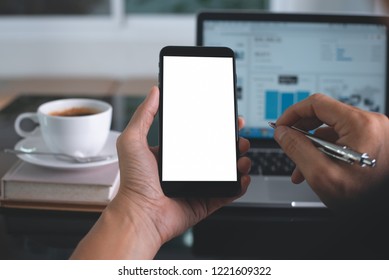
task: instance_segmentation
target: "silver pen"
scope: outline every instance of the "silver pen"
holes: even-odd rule
[[[371,159],[367,153],[359,153],[350,149],[346,146],[342,146],[334,144],[316,137],[313,135],[305,131],[291,125],[291,128],[302,133],[313,142],[314,142],[320,151],[333,158],[346,162],[350,164],[358,163],[362,167],[366,166],[373,167],[376,165],[376,159]],[[276,123],[272,122],[269,122],[269,126],[276,129]]]

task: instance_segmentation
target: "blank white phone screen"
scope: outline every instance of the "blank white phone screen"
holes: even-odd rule
[[[163,56],[163,105],[162,118],[163,124],[162,139],[163,143],[162,164],[162,181],[237,181],[235,108],[234,103],[234,84],[233,59],[224,57],[197,57],[175,56]]]

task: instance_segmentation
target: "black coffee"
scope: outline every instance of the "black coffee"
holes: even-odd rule
[[[94,108],[82,107],[75,107],[67,109],[64,110],[51,112],[49,115],[54,116],[70,117],[75,116],[86,116],[95,114],[100,112],[100,111]]]

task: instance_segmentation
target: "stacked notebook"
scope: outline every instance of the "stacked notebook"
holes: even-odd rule
[[[117,192],[119,184],[119,170],[117,162],[105,166],[76,170],[65,170],[48,168],[35,165],[20,160],[1,178],[0,193],[0,207],[25,208],[47,209],[62,210],[93,211],[102,211],[108,203],[114,197]]]

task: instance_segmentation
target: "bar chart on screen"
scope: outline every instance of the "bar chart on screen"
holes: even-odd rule
[[[274,120],[278,118],[287,108],[296,103],[303,100],[309,96],[310,92],[305,90],[301,90],[293,92],[291,91],[284,91],[274,90],[268,89],[270,90],[265,90],[265,120]]]
[[[256,123],[257,126],[265,128],[268,122],[277,120],[290,106],[299,102],[307,98],[317,90],[317,77],[310,74],[261,74],[261,76],[256,78],[251,89],[250,101],[246,103],[248,107],[249,115],[247,118],[248,123]]]

